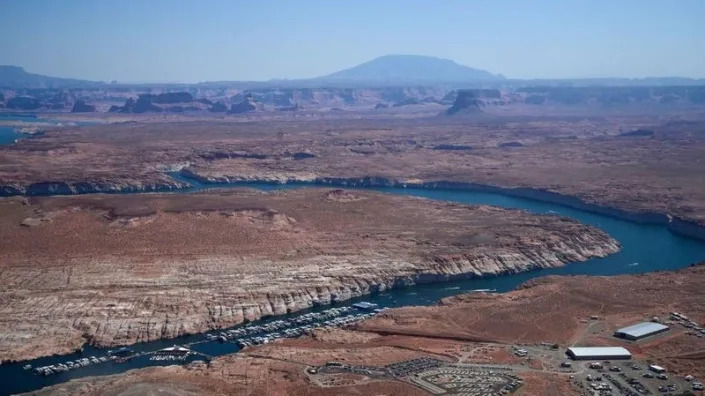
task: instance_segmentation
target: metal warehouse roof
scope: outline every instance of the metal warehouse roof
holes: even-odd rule
[[[669,327],[659,323],[649,322],[642,322],[634,325],[622,328],[617,330],[616,333],[629,335],[637,338],[642,337],[649,334],[661,331],[668,329]]]
[[[567,349],[576,357],[599,356],[631,356],[631,353],[626,349],[622,347],[572,347]]]

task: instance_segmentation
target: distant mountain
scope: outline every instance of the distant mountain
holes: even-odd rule
[[[500,75],[496,75],[484,70],[476,69],[461,65],[451,60],[427,56],[413,55],[386,55],[354,67],[315,79],[320,80],[336,82],[346,81],[359,83],[364,82],[397,83],[443,83],[485,81],[496,81],[505,79]]]
[[[0,65],[0,87],[15,88],[71,88],[96,86],[104,83],[83,80],[52,77],[36,74],[28,73],[21,67],[16,66]]]

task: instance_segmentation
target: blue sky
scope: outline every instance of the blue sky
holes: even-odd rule
[[[303,78],[323,75],[387,54],[416,54],[437,56],[513,78],[620,77],[675,76],[705,78],[705,0],[512,0],[473,1],[361,0],[354,1],[178,0],[2,0],[0,7],[0,64],[19,65],[34,73],[95,80],[131,82],[189,82],[223,80],[266,80],[274,78]]]

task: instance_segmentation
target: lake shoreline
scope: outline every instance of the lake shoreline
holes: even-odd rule
[[[443,192],[441,187],[460,187],[456,185],[428,185],[424,188],[376,187],[369,185],[348,185],[350,180],[338,179],[335,186],[331,180],[317,184],[308,183],[274,184],[237,182],[229,186],[244,187],[265,186],[270,189],[283,189],[309,186],[314,187],[368,187],[380,192],[416,196],[426,199],[455,202],[468,205],[488,204],[501,207],[517,208],[538,214],[553,214],[572,218],[581,223],[601,227],[622,245],[622,250],[603,259],[591,259],[579,265],[568,264],[563,267],[528,271],[478,278],[467,274],[450,277],[419,278],[413,284],[408,282],[394,282],[394,288],[381,288],[371,293],[333,301],[333,306],[349,305],[356,301],[366,300],[378,303],[384,307],[416,306],[437,304],[442,298],[468,293],[478,289],[495,289],[499,292],[509,291],[532,279],[554,275],[568,276],[575,275],[603,276],[680,269],[705,258],[703,245],[697,241],[677,236],[661,224],[637,222],[578,209],[574,210],[565,205],[543,203],[533,198],[513,198],[508,194],[497,192],[489,193],[461,194],[461,188],[448,188]],[[0,376],[17,379],[16,385],[25,391],[34,390],[74,378],[123,372],[131,369],[152,366],[156,363],[138,361],[119,364],[98,365],[86,371],[81,370],[48,377],[38,377],[22,369],[22,365],[31,362],[33,366],[51,364],[69,358],[104,354],[106,348],[98,348],[87,345],[82,353],[46,357],[19,363],[8,363],[0,366]],[[203,338],[208,332],[168,339],[162,339],[131,345],[136,350],[151,350]],[[200,190],[228,186],[224,184],[189,182],[193,187],[178,192],[196,192]],[[220,344],[216,342],[211,347],[213,357],[231,353],[228,343]],[[329,306],[323,305],[303,309],[284,317],[291,317]],[[260,323],[281,318],[281,316],[266,316],[254,323]],[[663,261],[654,253],[669,254],[670,260]],[[491,194],[493,202],[477,202],[487,198]],[[185,179],[175,179],[175,182],[185,183]],[[666,252],[678,252],[675,257]],[[660,241],[664,242],[666,246],[660,246]]]
[[[550,203],[642,224],[657,225],[667,227],[670,231],[683,236],[705,241],[705,226],[693,221],[656,212],[636,212],[587,202],[577,197],[536,188],[514,187],[505,187],[467,182],[442,181],[410,182],[378,177],[348,178],[322,177],[305,180],[301,179],[291,179],[280,181],[264,179],[207,179],[186,169],[176,172],[169,173],[173,182],[118,186],[113,184],[93,182],[49,182],[34,183],[24,188],[10,185],[0,185],[0,197],[23,196],[43,196],[97,194],[128,194],[181,192],[185,193],[204,188],[237,187],[248,185],[279,186],[319,186],[345,188],[375,188],[380,187],[434,190],[443,190],[496,193],[514,197],[529,199],[541,202]]]
[[[370,188],[378,187],[409,188],[495,193],[560,205],[589,212],[608,216],[640,224],[646,224],[664,226],[673,232],[683,236],[705,241],[705,225],[655,212],[634,212],[586,202],[577,197],[534,188],[515,188],[465,182],[439,181],[417,182],[409,182],[377,177],[353,178],[317,178],[310,180],[289,180],[279,183],[267,180],[254,180],[215,181],[204,178],[185,169],[177,173],[181,181],[211,186],[235,186],[242,183],[253,184],[283,184],[339,187]]]

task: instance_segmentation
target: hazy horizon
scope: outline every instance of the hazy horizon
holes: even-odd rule
[[[649,0],[645,1],[500,1],[490,3],[409,1],[404,3],[362,1],[348,4],[323,2],[244,2],[208,1],[201,3],[158,0],[153,1],[85,2],[74,0],[47,2],[29,0],[6,2],[0,20],[0,33],[6,38],[0,46],[0,64],[22,66],[28,72],[52,76],[100,81],[141,82],[194,82],[228,80],[258,81],[320,77],[389,54],[425,55],[452,60],[460,64],[517,79],[686,77],[705,78],[705,28],[700,20],[705,13],[705,2],[696,0],[673,2]]]

